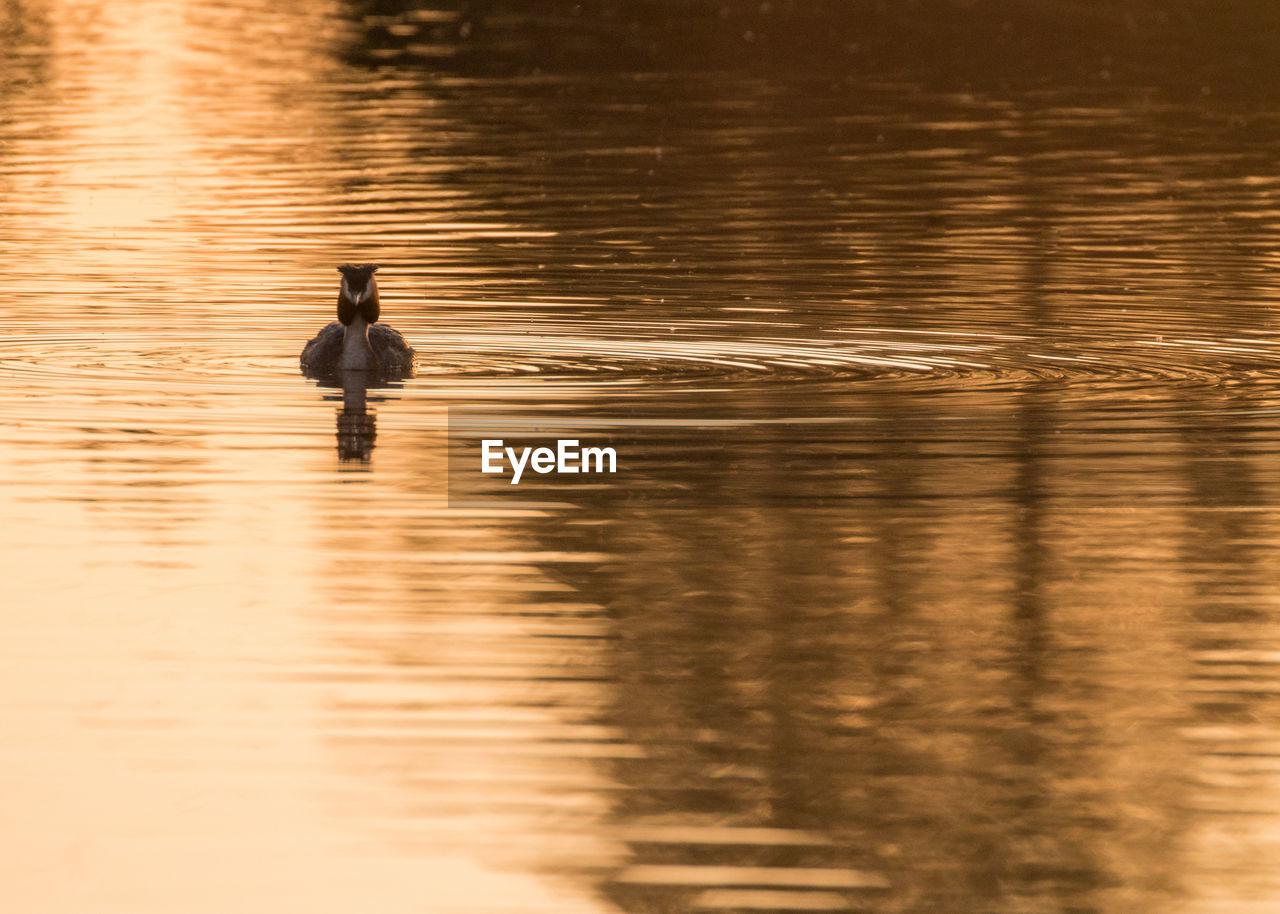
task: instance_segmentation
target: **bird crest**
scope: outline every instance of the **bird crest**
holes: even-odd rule
[[[361,292],[367,285],[372,276],[379,268],[379,264],[345,264],[336,268],[343,276],[348,288],[357,293]]]

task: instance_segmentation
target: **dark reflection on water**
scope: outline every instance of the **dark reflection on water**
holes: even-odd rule
[[[369,405],[371,398],[376,403],[389,399],[387,391],[402,389],[401,383],[387,381],[368,371],[360,370],[341,370],[336,378],[318,380],[318,387],[323,390],[340,391],[341,406],[336,412],[336,439],[339,458],[343,461],[368,462],[371,458],[377,436],[377,412]],[[335,393],[325,399],[339,399]]]
[[[1223,875],[1205,867],[1197,833],[1243,827],[1253,799],[1214,797],[1220,757],[1234,755],[1258,718],[1230,697],[1202,705],[1201,694],[1216,688],[1188,666],[1205,638],[1220,638],[1258,662],[1256,617],[1200,618],[1204,599],[1266,593],[1268,572],[1220,554],[1244,532],[1221,529],[1258,516],[1256,486],[1275,480],[1264,459],[1274,440],[1275,389],[1178,391],[1168,402],[1135,403],[1126,393],[1092,399],[1061,385],[1040,385],[1000,397],[808,389],[809,404],[872,420],[842,434],[736,432],[718,474],[704,465],[684,511],[578,497],[579,510],[563,523],[524,522],[522,539],[555,556],[601,553],[599,563],[547,565],[547,573],[607,612],[612,627],[606,655],[615,700],[601,717],[639,748],[608,766],[623,786],[609,817],[631,854],[606,880],[610,897],[626,910],[759,907],[764,899],[778,909],[989,910],[1033,905],[1087,909],[1163,907]],[[1259,447],[1221,470],[1237,482],[1185,502],[1186,477],[1213,471],[1220,461],[1196,446],[1207,434],[1218,448],[1244,434]],[[822,505],[814,505],[813,464],[836,465]],[[1194,554],[1227,574],[1197,585],[1187,563]],[[1270,691],[1265,670],[1225,688]]]
[[[293,10],[251,0],[183,5],[8,1],[0,9],[0,237],[9,255],[0,416],[9,479],[0,481],[0,553],[12,559],[0,659],[7,809],[0,877],[22,910],[238,910],[246,894],[316,910],[443,911],[1274,911],[1279,904],[1276,567],[1280,361],[1275,332],[1277,14],[1271,3],[691,3],[324,3]],[[553,504],[446,505],[448,408],[654,423],[608,492],[566,486]],[[379,260],[384,312],[419,351],[418,377],[395,389],[318,388],[296,376],[297,348],[332,312],[334,264]]]

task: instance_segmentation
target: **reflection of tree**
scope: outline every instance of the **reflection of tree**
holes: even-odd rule
[[[1017,910],[1019,903],[1087,907],[1120,888],[1157,907],[1171,889],[1167,815],[1177,782],[1171,722],[1124,666],[1132,656],[1155,676],[1170,676],[1158,640],[1147,647],[1122,638],[1131,587],[1145,587],[1143,575],[1115,568],[1082,585],[1061,576],[1089,559],[1091,543],[1060,533],[1075,503],[1067,492],[1059,514],[1042,461],[1053,459],[1053,394],[1015,404],[969,400],[979,440],[1008,440],[1022,454],[975,462],[962,442],[952,460],[929,437],[929,402],[907,394],[829,393],[828,410],[877,419],[827,436],[734,433],[732,467],[710,484],[699,464],[701,490],[714,493],[705,510],[661,508],[585,498],[579,524],[530,524],[525,534],[556,553],[592,548],[613,558],[595,571],[558,572],[582,597],[606,607],[613,621],[610,664],[617,697],[606,718],[643,751],[610,769],[622,784],[612,818],[631,842],[632,859],[606,881],[610,896],[625,910],[684,910],[734,892],[734,879],[773,878],[774,868],[822,871],[810,892],[874,910]],[[725,886],[690,886],[689,870],[727,866]],[[827,500],[815,499],[817,466],[828,472]],[[1136,804],[1153,832],[1144,835],[1127,816]],[[990,507],[975,515],[972,498]]]
[[[50,70],[50,55],[53,39],[49,21],[41,4],[33,6],[20,0],[8,0],[0,5],[0,42],[6,49],[0,56],[0,166],[4,163],[11,146],[7,132],[11,125],[31,123],[30,111],[43,109],[50,101],[46,94]],[[8,168],[0,167],[0,195],[9,202],[19,198],[26,190],[19,181],[14,181]],[[0,219],[16,218],[9,206],[0,211]]]
[[[1264,825],[1277,810],[1270,771],[1275,721],[1280,707],[1270,666],[1264,660],[1274,650],[1276,613],[1270,596],[1274,591],[1274,522],[1257,507],[1274,504],[1269,465],[1258,465],[1253,453],[1271,455],[1274,426],[1269,397],[1259,402],[1257,390],[1245,385],[1235,387],[1207,387],[1185,395],[1191,406],[1178,430],[1184,450],[1184,483],[1191,497],[1179,556],[1189,591],[1185,612],[1194,641],[1193,718],[1197,726],[1186,773],[1195,785],[1193,804],[1198,813],[1186,815],[1184,843],[1194,848],[1212,844],[1216,835],[1233,834],[1232,847],[1219,854],[1196,858],[1196,869],[1184,875],[1188,883],[1202,886],[1203,893],[1245,898],[1255,891],[1253,871],[1269,871],[1276,844]]]
[[[737,4],[494,2],[431,6],[379,0],[351,5],[364,18],[346,52],[355,67],[392,67],[422,87],[397,99],[404,104],[426,95],[409,155],[441,170],[432,209],[403,217],[517,227],[527,232],[458,238],[431,255],[441,297],[493,301],[532,311],[539,296],[557,303],[556,316],[598,325],[602,317],[648,322],[715,321],[732,331],[754,324],[797,338],[849,324],[913,331],[958,329],[974,334],[1027,331],[1024,315],[998,304],[1018,289],[1020,266],[1035,245],[1020,229],[1023,162],[1035,161],[1057,215],[1038,241],[1056,246],[1061,267],[1049,296],[1067,305],[1046,344],[1089,345],[1091,327],[1135,338],[1151,328],[1120,312],[1116,291],[1139,279],[1153,282],[1165,307],[1180,308],[1189,283],[1216,281],[1203,252],[1220,234],[1218,193],[1194,191],[1221,161],[1184,137],[1186,123],[1165,121],[1164,100],[1188,98],[1168,77],[1201,79],[1185,57],[1231,71],[1229,84],[1263,92],[1277,74],[1250,63],[1251,32],[1277,16],[1269,8],[1249,23],[1193,0],[1170,6],[1132,0],[1097,11],[1081,4],[837,4]],[[1257,173],[1277,138],[1259,121],[1227,145],[1258,150]],[[1227,116],[1196,82],[1187,115]],[[1101,219],[1124,190],[1129,220]],[[1177,278],[1157,268],[1171,252],[1188,266]],[[777,330],[762,317],[741,307],[782,309]],[[381,127],[373,104],[365,134],[377,138]],[[761,41],[742,44],[744,16]],[[1132,275],[1145,259],[1154,269]]]
[[[33,4],[19,0],[6,0],[0,7],[0,38],[6,46],[6,53],[0,57],[0,106],[8,107],[18,92],[43,84],[48,80],[48,53],[53,41],[49,18],[44,4]]]
[[[626,910],[679,910],[717,890],[682,885],[682,867],[728,866],[749,882],[751,868],[799,868],[865,875],[866,887],[814,888],[831,905],[838,899],[875,910],[1017,910],[1019,903],[1087,907],[1118,891],[1158,906],[1174,888],[1166,852],[1175,823],[1167,798],[1177,781],[1168,713],[1112,666],[1133,653],[1158,676],[1173,676],[1156,638],[1149,649],[1112,625],[1133,613],[1128,592],[1149,585],[1143,573],[1113,568],[1085,586],[1061,581],[1065,569],[1088,567],[1091,543],[1059,532],[1089,492],[1089,457],[1076,472],[1054,450],[1073,418],[1067,386],[1037,383],[1012,394],[922,397],[912,390],[807,388],[804,411],[875,419],[823,438],[811,428],[780,436],[736,432],[725,448],[734,458],[716,480],[699,463],[691,490],[715,495],[705,510],[667,511],[597,505],[592,547],[617,558],[595,574],[571,581],[580,593],[608,608],[615,620],[618,699],[611,716],[645,752],[616,765],[616,775],[630,787],[614,809],[619,824],[650,829],[632,844],[633,860],[609,882],[611,896]],[[1053,205],[1030,174],[1022,220],[1029,230],[1022,310],[1007,317],[1029,329],[1050,328],[1051,244],[1041,217]],[[940,451],[929,430],[933,411],[951,416],[950,434],[974,435]],[[752,392],[740,403],[698,404],[702,415],[750,414]],[[528,534],[570,552],[574,542],[538,527]],[[1135,831],[1125,812],[1135,804],[1149,823]],[[691,826],[707,837],[670,838],[672,828]],[[775,829],[733,839],[731,828]],[[970,514],[974,502],[993,505],[988,514]],[[1008,450],[981,456],[991,440]]]
[[[422,138],[422,150],[466,164],[450,173],[463,211],[543,229],[546,237],[479,245],[465,255],[496,299],[527,300],[533,263],[539,293],[585,304],[570,318],[634,317],[639,333],[750,300],[780,307],[787,333],[803,338],[834,324],[1016,336],[988,358],[1050,379],[1009,393],[845,384],[807,387],[793,404],[761,385],[668,406],[682,416],[746,415],[772,398],[786,409],[867,420],[827,438],[743,433],[723,473],[675,460],[654,472],[674,490],[715,494],[703,510],[672,510],[582,496],[583,524],[530,523],[517,534],[554,552],[600,551],[612,558],[594,570],[548,569],[612,617],[608,680],[617,686],[604,718],[643,751],[611,768],[622,788],[611,815],[630,838],[631,862],[606,878],[607,891],[626,910],[681,910],[716,889],[680,882],[683,867],[796,868],[865,875],[821,887],[822,901],[887,910],[1161,909],[1174,889],[1181,790],[1177,734],[1179,659],[1167,617],[1187,596],[1154,555],[1177,555],[1194,520],[1156,504],[1140,547],[1131,517],[1092,508],[1153,495],[1184,471],[1182,455],[1170,457],[1161,416],[1136,412],[1123,440],[1136,454],[1118,465],[1093,450],[1109,429],[1079,428],[1097,406],[1042,354],[1088,355],[1105,373],[1176,319],[1200,327],[1211,311],[1185,292],[1213,277],[1193,251],[1216,224],[1208,208],[1168,199],[1209,166],[1161,155],[1178,131],[1149,106],[1148,79],[1206,50],[1260,47],[1228,14],[1205,21],[1206,3],[1123,3],[1098,13],[1078,4],[954,4],[929,13],[900,4],[778,4],[775,18],[731,1],[678,17],[647,2],[587,6],[576,21],[567,4],[473,3],[453,17],[409,17],[404,4],[377,2],[350,60],[420,73],[456,130]],[[1244,472],[1231,482],[1200,466],[1176,489],[1197,507],[1250,485]],[[1252,69],[1226,53],[1179,69],[1157,90],[1175,95],[1210,74]],[[1160,289],[1158,306],[1121,313],[1116,288],[1138,278]],[[1246,521],[1211,528],[1221,544],[1251,533]],[[636,406],[600,393],[590,406],[606,415]],[[1110,409],[1125,409],[1125,391],[1097,384]],[[1233,251],[1239,262],[1256,268],[1258,251]],[[1234,567],[1221,545],[1213,560]]]
[[[1014,0],[953,0],[936,3],[887,3],[882,0],[813,0],[809,2],[733,0],[675,3],[664,0],[436,0],[347,0],[352,16],[368,24],[367,34],[349,52],[353,60],[378,65],[389,61],[430,70],[472,74],[705,70],[748,68],[761,72],[853,72],[861,76],[909,73],[944,83],[951,89],[1068,79],[1085,83],[1106,80],[1138,81],[1157,72],[1166,81],[1183,81],[1197,92],[1203,79],[1216,77],[1245,92],[1264,89],[1257,80],[1250,88],[1224,78],[1230,71],[1250,67],[1264,84],[1277,78],[1269,70],[1280,13],[1264,0],[1121,0],[1107,4]]]

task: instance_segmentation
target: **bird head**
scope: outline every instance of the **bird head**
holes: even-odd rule
[[[379,314],[379,304],[376,283],[372,275],[380,268],[377,264],[345,264],[337,268],[342,276],[339,303],[339,318],[343,324],[350,324],[358,310],[369,324],[377,321]]]

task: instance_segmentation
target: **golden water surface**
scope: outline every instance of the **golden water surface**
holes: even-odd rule
[[[1280,173],[1280,83],[1256,55],[1276,24],[1269,5],[1117,3],[1105,14],[1079,4],[673,3],[8,0],[0,3],[0,467],[0,908],[16,912],[989,912],[1280,911]],[[452,500],[449,409],[594,419],[630,434],[617,477],[542,500]],[[339,262],[379,261],[384,317],[418,349],[418,377],[352,398],[298,374],[300,346],[333,316]]]

